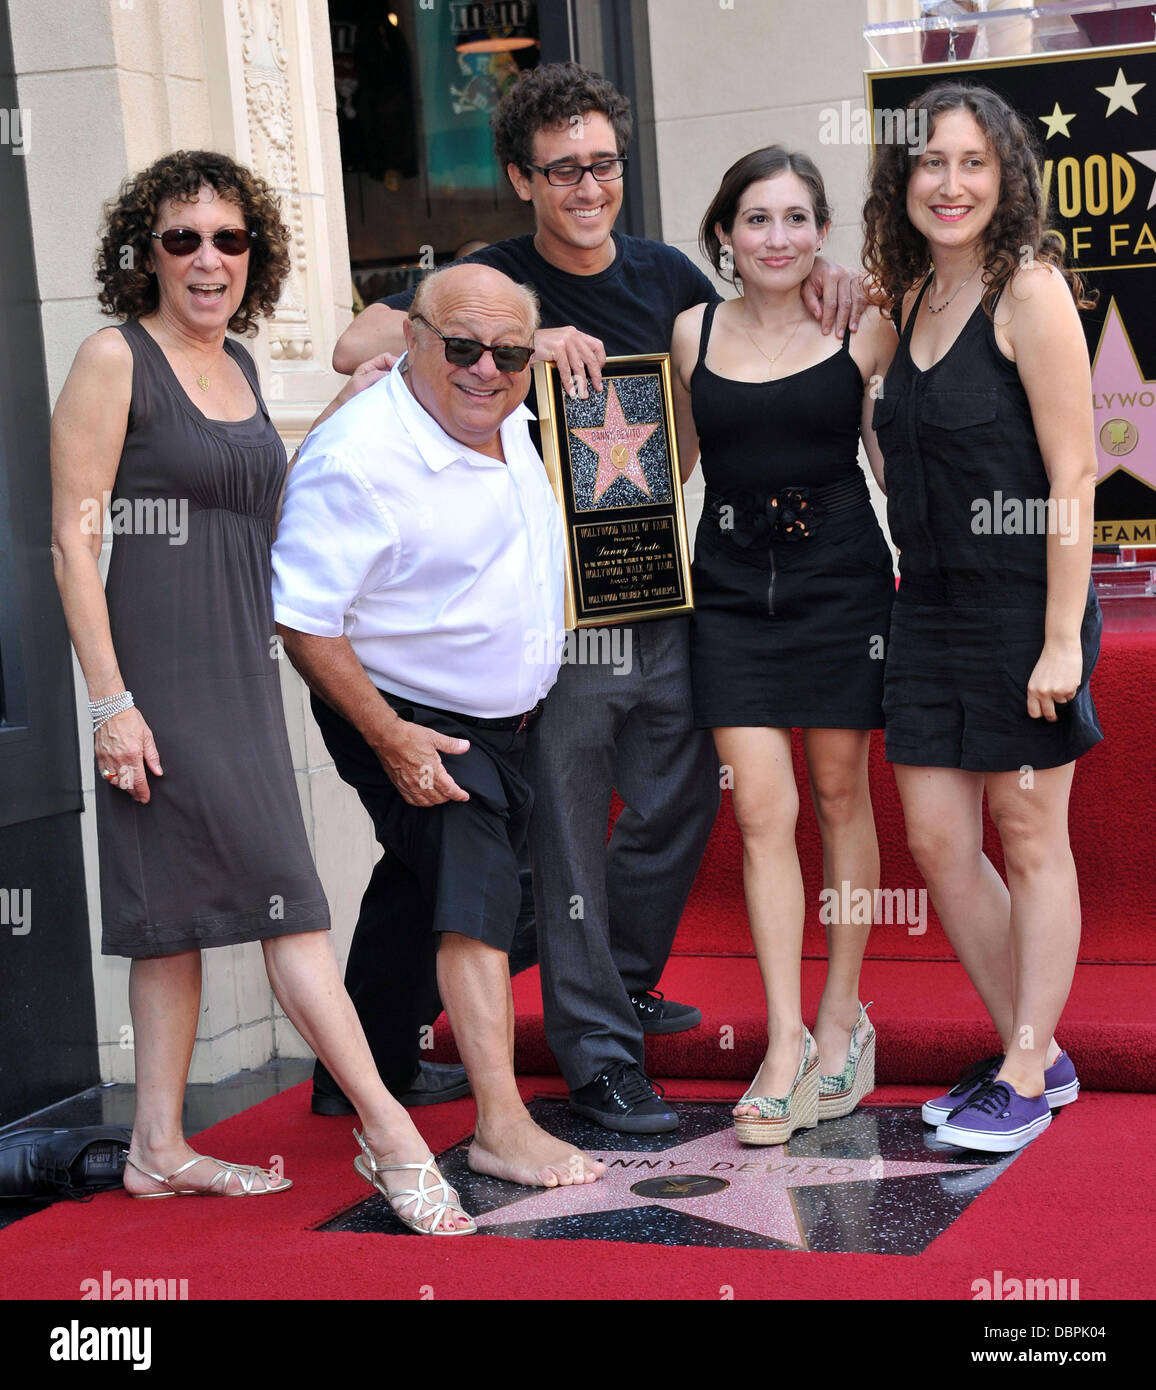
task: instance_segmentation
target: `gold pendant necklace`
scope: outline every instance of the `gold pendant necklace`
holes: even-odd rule
[[[765,359],[772,365],[784,354],[803,321],[801,318],[796,323],[790,334],[777,353],[772,356],[765,352],[746,326],[744,321],[743,328],[751,342]]]
[[[207,373],[203,371],[198,371],[195,365],[183,348],[176,348],[194,373],[197,384],[202,391],[207,392],[211,389],[211,380]]]

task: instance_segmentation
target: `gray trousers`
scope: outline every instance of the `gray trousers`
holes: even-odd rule
[[[627,994],[654,988],[661,976],[719,806],[718,762],[709,731],[693,728],[688,651],[689,618],[678,617],[638,623],[629,631],[630,672],[609,662],[564,665],[529,740],[523,772],[536,795],[529,836],[547,1041],[571,1090],[584,1086],[615,1061],[644,1065],[644,1036]],[[606,834],[612,788],[625,803],[608,844]]]

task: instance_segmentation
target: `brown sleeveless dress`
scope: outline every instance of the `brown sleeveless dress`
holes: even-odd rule
[[[155,738],[164,776],[148,775],[152,800],[143,806],[98,778],[96,788],[104,953],[147,958],[328,928],[329,910],[307,843],[285,727],[271,599],[270,551],[275,510],[286,468],[285,452],[262,401],[254,364],[243,347],[228,339],[224,348],[242,369],[258,403],[255,415],[238,423],[209,419],[198,410],[177,380],[161,348],[137,321],[118,326],[133,352],[133,379],[128,428],[110,506],[114,533],[106,590],[113,642],[125,683]]]

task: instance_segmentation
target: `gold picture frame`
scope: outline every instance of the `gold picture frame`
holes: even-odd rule
[[[689,547],[682,491],[668,354],[609,357],[602,368],[603,390],[582,400],[568,395],[553,361],[534,365],[544,464],[563,511],[566,552],[566,627],[578,628],[671,616],[693,610]]]

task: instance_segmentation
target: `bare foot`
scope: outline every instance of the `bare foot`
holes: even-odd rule
[[[467,1229],[472,1226],[471,1217],[447,1207],[438,1215],[438,1209],[448,1195],[439,1183],[440,1172],[424,1178],[416,1169],[382,1173],[381,1166],[405,1163],[423,1163],[431,1157],[429,1148],[411,1123],[409,1127],[411,1133],[366,1128],[363,1138],[379,1166],[376,1173],[369,1173],[375,1187],[385,1186],[391,1206],[396,1214],[416,1223],[425,1231]],[[425,1203],[416,1196],[397,1201],[397,1194],[406,1191],[423,1191],[428,1194]],[[458,1193],[446,1184],[450,1198],[455,1203],[459,1201]],[[370,1166],[363,1153],[361,1161],[368,1170]]]
[[[475,1137],[469,1150],[468,1163],[474,1171],[528,1186],[550,1187],[591,1183],[603,1175],[606,1166],[540,1128],[527,1116],[492,1132]]]
[[[796,1039],[777,1040],[769,1049],[749,1092],[750,1096],[765,1098],[786,1098],[790,1092],[796,1078],[805,1040],[801,1032]],[[733,1108],[732,1115],[739,1117],[748,1116],[759,1118],[758,1108],[750,1102],[744,1103],[740,1102]]]
[[[191,1194],[230,1196],[287,1190],[293,1185],[291,1181],[263,1168],[228,1164],[209,1156],[199,1156],[187,1145],[148,1152],[141,1150],[131,1151],[122,1179],[125,1190],[133,1197]],[[158,1181],[154,1175],[167,1179],[172,1175],[172,1182]]]

